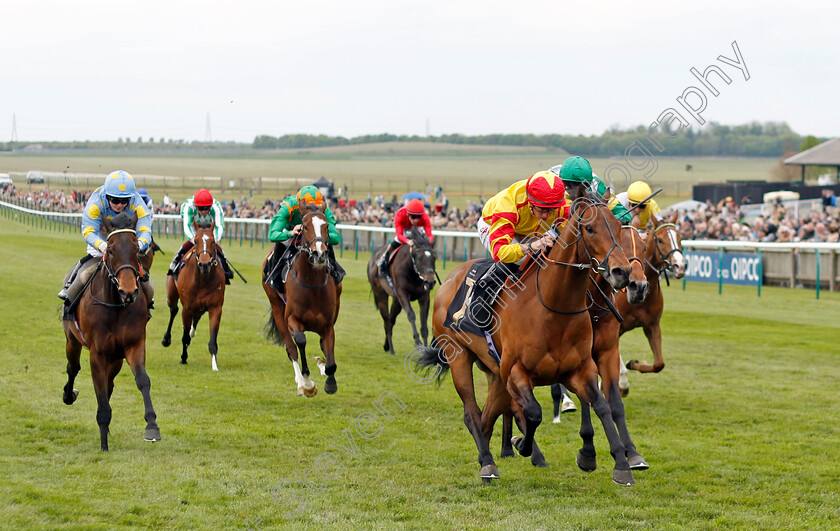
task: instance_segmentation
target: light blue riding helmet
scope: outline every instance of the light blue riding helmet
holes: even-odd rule
[[[132,176],[127,172],[120,169],[109,174],[106,180],[104,187],[106,195],[119,198],[133,197],[136,192],[136,186]]]

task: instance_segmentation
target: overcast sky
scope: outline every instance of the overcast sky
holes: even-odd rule
[[[708,96],[704,119],[733,125],[750,121],[787,121],[797,133],[836,137],[840,123],[840,8],[837,2],[800,3],[771,1],[627,2],[496,1],[330,0],[205,2],[172,0],[26,1],[0,3],[0,141],[10,141],[14,114],[18,140],[115,140],[119,137],[204,139],[208,113],[212,139],[251,142],[255,136],[303,133],[351,136],[384,133],[415,135],[514,133],[598,134],[613,125],[650,124],[666,107],[680,108],[675,100],[688,87],[701,85],[688,70],[716,64],[733,80],[728,86],[713,75],[719,97]],[[736,40],[750,77],[716,59],[721,55],[735,59],[732,42]]]

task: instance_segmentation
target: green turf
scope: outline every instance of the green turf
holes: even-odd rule
[[[579,413],[565,415],[562,425],[551,424],[549,390],[538,388],[545,419],[537,434],[550,467],[535,470],[525,458],[497,460],[503,478],[488,486],[479,482],[476,449],[462,421],[463,411],[448,376],[441,387],[414,383],[403,370],[403,356],[411,347],[409,327],[402,315],[397,325],[395,358],[382,352],[382,326],[363,276],[365,261],[341,260],[348,271],[337,330],[338,394],[297,398],[291,365],[283,353],[259,334],[268,309],[257,271],[264,250],[234,243],[226,252],[250,283],[229,286],[219,341],[219,373],[210,371],[207,320],[200,322],[187,367],[179,364],[178,324],[172,348],[159,345],[167,320],[162,289],[166,262],[181,241],[160,240],[167,256],[159,257],[151,273],[158,288],[158,306],[148,326],[147,366],[163,442],[145,443],[142,399],[126,366],[116,380],[109,453],[100,452],[94,398],[85,352],[76,386],[81,392],[73,407],[61,403],[66,361],[56,295],[63,275],[85,248],[77,234],[49,232],[1,217],[0,230],[5,255],[0,264],[0,404],[4,428],[0,434],[0,527],[14,529],[245,528],[245,519],[260,520],[259,528],[438,529],[595,529],[618,528],[653,529],[824,529],[840,527],[838,422],[840,418],[837,349],[840,296],[824,291],[817,302],[813,291],[765,288],[760,299],[753,288],[725,286],[723,296],[710,284],[673,285],[665,290],[667,308],[663,322],[666,369],[657,375],[631,374],[631,394],[625,401],[631,434],[652,468],[635,474],[637,485],[622,489],[611,482],[612,461],[601,428],[595,427],[600,467],[589,475],[575,467]],[[296,483],[282,493],[307,492],[307,505],[300,517],[284,518],[296,505],[279,506],[272,503],[272,487],[316,466],[317,456],[331,450],[343,468],[334,479],[314,479],[316,492]],[[371,404],[386,389],[395,392],[407,408],[389,407],[393,421],[383,421],[381,435],[366,441],[354,428],[358,416],[377,411]],[[621,339],[625,358],[652,359],[643,336],[638,330]],[[331,447],[348,445],[348,427],[359,449],[353,457]],[[498,430],[491,447],[498,455]]]

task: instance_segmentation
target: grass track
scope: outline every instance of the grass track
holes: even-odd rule
[[[152,268],[159,306],[148,326],[147,365],[163,441],[154,445],[143,441],[142,399],[126,366],[116,380],[109,453],[99,452],[92,385],[85,355],[77,382],[80,398],[69,408],[60,401],[66,363],[56,295],[65,272],[84,250],[79,235],[47,232],[1,218],[0,235],[5,253],[0,265],[0,405],[4,428],[0,434],[0,527],[36,529],[119,529],[161,527],[215,529],[245,527],[244,520],[261,518],[261,529],[314,527],[439,529],[532,528],[594,529],[833,528],[840,526],[840,466],[837,344],[840,296],[824,292],[817,302],[812,291],[764,288],[760,300],[753,289],[725,286],[721,297],[714,285],[690,284],[685,292],[678,284],[666,289],[665,343],[666,369],[658,375],[631,374],[631,394],[625,402],[631,434],[652,468],[636,474],[637,485],[626,490],[610,482],[612,463],[601,428],[595,426],[600,468],[586,475],[574,465],[579,415],[568,415],[560,425],[551,424],[549,391],[538,389],[545,420],[537,434],[550,468],[534,470],[527,459],[498,460],[503,479],[487,487],[478,482],[475,444],[462,424],[462,408],[448,377],[441,388],[413,383],[403,371],[402,354],[411,350],[409,327],[401,315],[395,332],[397,357],[382,353],[383,330],[364,279],[364,260],[341,260],[348,272],[337,331],[338,393],[308,400],[295,396],[292,369],[284,353],[260,336],[268,305],[259,284],[258,265],[265,251],[235,244],[226,253],[249,280],[229,287],[219,340],[220,373],[211,373],[206,348],[209,333],[203,319],[190,350],[190,365],[180,366],[177,341],[167,350],[159,344],[167,321],[163,292],[165,263],[180,242],[159,241],[167,253]],[[334,449],[344,471],[332,480],[319,480],[321,492],[306,491],[299,482],[283,492],[307,493],[306,510],[294,520],[283,517],[297,505],[273,505],[271,487],[315,466],[316,458],[334,443],[348,445],[344,433],[385,389],[393,391],[408,405],[370,441],[353,432],[359,455],[350,457]],[[652,358],[639,330],[622,338],[624,357]],[[497,454],[499,426],[491,446]]]

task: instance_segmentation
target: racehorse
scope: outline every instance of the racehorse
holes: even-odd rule
[[[339,311],[342,286],[335,283],[328,269],[328,223],[323,209],[314,204],[301,203],[302,232],[291,241],[289,250],[293,253],[290,263],[288,276],[294,280],[285,284],[285,297],[281,295],[269,282],[266,265],[272,255],[268,255],[263,263],[263,287],[269,299],[272,314],[265,327],[267,337],[285,348],[294,369],[298,395],[313,397],[318,392],[315,383],[311,380],[305,354],[306,339],[304,331],[311,331],[319,334],[321,350],[327,358],[325,363],[315,358],[322,374],[326,376],[324,389],[328,394],[336,393],[338,386],[334,375],[337,368],[334,357],[335,334],[334,327]]]
[[[418,348],[420,355],[416,362],[421,367],[436,367],[438,381],[447,369],[451,371],[454,385],[464,405],[464,420],[477,445],[481,480],[488,482],[500,476],[488,445],[495,419],[512,406],[518,423],[525,428],[520,453],[525,457],[531,456],[535,431],[542,419],[542,409],[533,394],[534,386],[561,382],[592,406],[601,420],[615,460],[614,481],[625,486],[634,483],[623,445],[612,420],[609,406],[598,388],[598,369],[591,356],[592,329],[587,302],[588,273],[594,267],[616,290],[628,285],[631,267],[618,242],[620,224],[601,200],[593,201],[581,184],[579,198],[572,206],[571,216],[542,264],[527,271],[517,282],[521,297],[505,288],[494,308],[492,338],[501,357],[500,365],[491,357],[484,337],[444,328],[448,308],[473,262],[469,262],[455,269],[436,294],[433,315],[434,340],[431,347]],[[493,374],[488,391],[488,399],[483,414],[476,403],[472,370],[473,363]]]
[[[96,416],[100,431],[101,450],[107,451],[109,427],[112,411],[109,401],[114,388],[114,379],[121,369],[124,359],[128,362],[144,401],[146,426],[144,436],[145,441],[160,441],[161,437],[150,395],[150,380],[145,369],[147,308],[144,292],[140,287],[140,278],[144,274],[138,258],[138,242],[135,228],[137,220],[136,212],[130,215],[125,211],[111,219],[103,219],[102,226],[107,233],[107,250],[79,301],[75,315],[62,321],[65,334],[68,381],[64,388],[63,401],[67,406],[75,402],[79,392],[72,387],[80,368],[80,354],[83,346],[89,349],[93,384],[98,404]]]
[[[167,348],[171,343],[171,329],[179,308],[179,302],[183,306],[182,317],[183,326],[181,363],[186,365],[188,356],[188,346],[195,335],[197,324],[205,312],[209,313],[210,327],[210,338],[208,346],[211,357],[212,370],[218,371],[217,358],[218,347],[217,340],[225,294],[225,280],[223,267],[218,259],[214,235],[215,221],[208,224],[193,223],[195,234],[192,248],[183,258],[183,265],[177,275],[166,276],[167,300],[170,311],[170,320],[161,344]]]
[[[415,344],[420,344],[420,336],[422,336],[423,345],[428,345],[428,332],[427,321],[431,291],[435,284],[436,274],[435,267],[436,255],[434,247],[428,240],[423,230],[413,230],[411,236],[414,242],[413,246],[403,245],[396,251],[389,268],[391,283],[387,279],[379,277],[376,261],[388,247],[380,248],[372,255],[368,265],[368,278],[371,285],[375,301],[384,322],[385,336],[384,350],[394,354],[392,330],[399,312],[404,309],[412,327]],[[420,307],[420,335],[417,330],[414,312],[409,302],[418,300]],[[389,296],[394,298],[389,312],[388,306]]]
[[[632,470],[642,470],[650,467],[637,450],[630,436],[626,423],[625,413],[618,386],[619,372],[621,365],[619,350],[619,337],[620,321],[616,314],[619,303],[629,307],[643,303],[648,292],[649,282],[645,275],[643,258],[645,251],[645,246],[637,229],[626,224],[621,231],[621,244],[631,263],[630,281],[625,289],[625,295],[614,300],[610,289],[604,279],[591,274],[590,279],[595,286],[592,292],[592,305],[589,311],[593,332],[592,357],[598,367],[598,372],[601,379],[601,389],[610,407],[611,414],[625,449],[625,455]],[[593,442],[594,430],[592,424],[589,404],[581,401],[581,424],[580,433],[583,443],[576,460],[579,467],[588,472],[596,469],[596,456]],[[505,413],[502,443],[502,456],[513,456],[510,446],[510,413]],[[562,397],[556,384],[551,387],[556,410]],[[540,457],[536,458],[532,454],[532,463],[541,467]],[[540,450],[534,444],[534,455]],[[520,443],[520,438],[514,444]]]
[[[660,320],[663,312],[664,302],[659,278],[664,274],[667,283],[669,271],[678,279],[684,278],[686,268],[686,262],[681,245],[682,239],[676,224],[678,214],[676,211],[671,219],[661,222],[652,216],[653,227],[646,236],[645,272],[651,289],[642,305],[634,305],[619,301],[618,310],[624,318],[620,328],[620,334],[642,326],[654,356],[653,365],[643,361],[633,360],[621,365],[623,376],[620,380],[620,388],[623,397],[629,393],[629,382],[627,382],[625,368],[642,372],[660,372],[665,365],[662,353]]]

